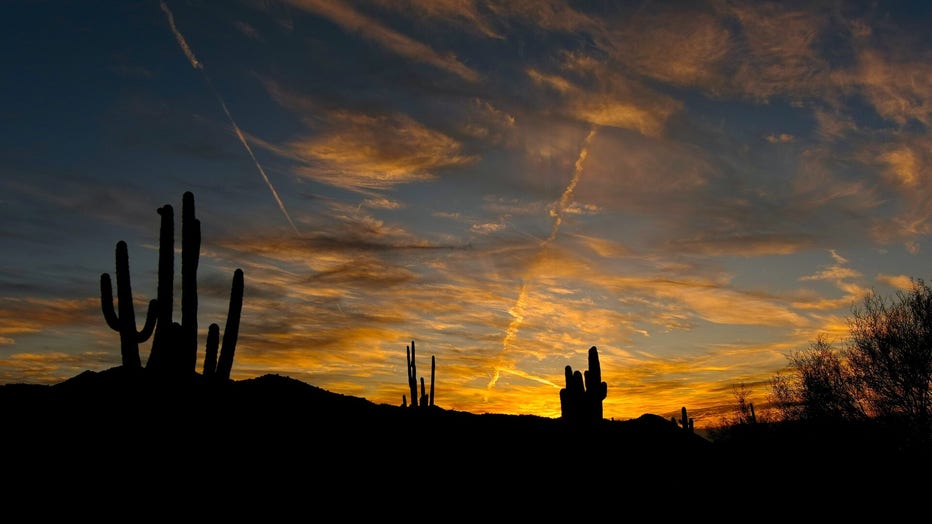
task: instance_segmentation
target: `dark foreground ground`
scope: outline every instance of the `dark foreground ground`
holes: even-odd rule
[[[46,518],[58,512],[100,517],[101,510],[144,511],[148,519],[261,517],[265,520],[373,520],[373,516],[394,516],[445,521],[499,521],[509,514],[550,521],[570,512],[583,519],[582,513],[627,515],[649,508],[656,518],[678,520],[701,510],[736,518],[751,507],[768,521],[792,508],[815,508],[837,517],[842,514],[890,516],[918,505],[932,488],[929,452],[884,433],[850,428],[745,428],[715,442],[685,431],[660,416],[648,414],[629,421],[607,421],[583,427],[567,425],[563,420],[524,415],[475,414],[434,408],[403,408],[332,393],[287,377],[272,375],[208,386],[198,379],[168,384],[117,367],[103,372],[87,372],[55,386],[0,385],[0,445],[5,459],[0,472],[6,480],[1,510],[20,504]],[[139,513],[126,513],[126,520],[135,521]]]

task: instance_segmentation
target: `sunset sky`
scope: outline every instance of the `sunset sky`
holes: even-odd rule
[[[851,310],[871,290],[890,297],[914,278],[931,279],[932,189],[932,2],[599,2],[442,0],[14,1],[4,2],[0,108],[0,383],[56,383],[82,372],[120,366],[119,334],[107,328],[100,306],[100,273],[115,273],[114,244],[127,241],[138,326],[155,296],[160,205],[175,207],[179,250],[181,195],[191,190],[202,226],[199,284],[199,370],[209,323],[224,324],[233,270],[246,274],[243,315],[232,375],[237,380],[275,372],[335,392],[399,406],[407,394],[406,346],[416,343],[418,373],[430,385],[430,357],[436,357],[436,405],[471,412],[559,416],[565,366],[585,371],[589,346],[597,346],[607,390],[605,418],[629,419],[648,412],[668,416],[687,406],[699,426],[718,422],[720,408],[733,409],[735,385],[749,386],[752,402],[765,404],[771,378],[820,334],[842,342]],[[145,364],[152,339],[139,347]]]

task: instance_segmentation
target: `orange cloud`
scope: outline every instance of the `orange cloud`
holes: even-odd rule
[[[859,62],[854,79],[864,90],[869,100],[881,116],[902,126],[911,120],[915,120],[928,126],[932,124],[932,67],[927,59],[915,60],[905,60],[889,53],[882,53],[875,49],[864,49],[858,57]]]
[[[655,93],[611,73],[610,64],[584,63],[569,57],[566,64],[567,68],[577,67],[584,68],[586,73],[604,77],[601,86],[593,88],[583,87],[561,76],[545,73],[533,68],[527,69],[527,74],[534,82],[557,91],[562,97],[565,105],[563,110],[571,116],[592,125],[614,127],[633,130],[652,137],[659,136],[667,119],[680,108],[680,103],[671,98]]]
[[[404,115],[374,117],[346,112],[336,112],[331,115],[333,127],[322,133],[292,141],[287,146],[293,157],[301,160],[304,165],[297,170],[300,174],[326,184],[356,191],[379,190],[387,189],[399,184],[431,180],[436,176],[436,172],[444,168],[464,165],[475,161],[476,157],[463,153],[458,142],[442,133],[429,129]]]

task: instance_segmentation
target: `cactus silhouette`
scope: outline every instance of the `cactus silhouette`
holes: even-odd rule
[[[125,243],[121,241],[117,246],[117,272],[119,319],[113,311],[110,277],[106,273],[101,276],[102,305],[108,325],[120,332],[124,366],[141,367],[137,344],[153,336],[152,346],[145,368],[159,375],[183,378],[191,373],[196,373],[197,359],[197,322],[198,300],[196,275],[198,267],[201,242],[201,225],[195,215],[194,194],[185,191],[182,204],[181,297],[181,323],[172,320],[174,275],[174,209],[168,204],[156,209],[160,217],[157,298],[151,301],[146,323],[142,331],[136,333],[129,279],[128,260]],[[228,380],[231,372],[241,317],[244,285],[243,270],[238,268],[234,273],[227,320],[221,348],[219,326],[214,324],[209,325],[203,373],[217,379]]]
[[[196,275],[198,269],[201,240],[201,234],[200,221],[195,217],[194,198],[193,193],[186,191],[183,195],[182,214],[182,248],[181,257],[182,289],[181,324],[182,328],[180,348],[187,369],[195,369],[197,362],[197,332],[198,328],[197,321],[198,300]]]
[[[407,378],[411,396],[411,407],[417,407],[418,403],[416,370],[415,351],[415,343],[412,339],[411,346],[406,346],[407,368]]]
[[[223,340],[218,359],[216,372],[214,378],[223,381],[229,380],[233,363],[239,328],[242,308],[244,285],[244,275],[242,269],[236,269],[234,273],[228,312],[223,336]],[[209,334],[214,332],[214,352],[216,352],[216,340],[219,336],[219,326],[212,323],[209,329]],[[207,363],[205,359],[205,370]]]
[[[158,308],[158,318],[150,354],[145,367],[156,371],[162,371],[168,368],[171,350],[173,345],[172,334],[173,287],[174,273],[174,217],[172,205],[167,204],[156,210],[161,217],[159,241],[157,294]]]
[[[219,324],[213,323],[209,325],[206,343],[205,355],[202,373],[205,378],[212,379],[216,374],[219,343],[220,341]]]
[[[406,346],[407,364],[407,376],[411,397],[411,407],[416,407],[420,406],[425,407],[434,405],[434,387],[436,363],[434,355],[431,358],[431,375],[430,392],[428,396],[423,376],[420,379],[420,396],[418,396],[418,381],[416,369],[416,353],[414,341],[412,339],[411,346]],[[407,397],[403,394],[402,406],[407,408]]]
[[[436,361],[434,355],[432,355],[431,360],[431,379],[430,383],[429,404],[430,406],[434,406],[435,378]]]
[[[565,420],[573,422],[598,421],[603,420],[603,410],[602,401],[607,397],[607,384],[601,380],[601,369],[596,345],[588,350],[588,362],[589,368],[584,374],[578,370],[574,371],[570,365],[565,366],[565,373],[566,387],[560,390],[561,410],[561,417]]]
[[[181,262],[182,283],[181,310],[182,316],[179,330],[172,327],[174,271],[174,211],[172,206],[167,204],[158,209],[161,219],[159,250],[158,283],[159,317],[152,348],[147,367],[162,372],[181,374],[195,369],[197,362],[197,318],[198,302],[196,274],[198,269],[201,238],[200,221],[196,218],[193,192],[184,192],[182,202],[182,239]]]
[[[681,417],[679,421],[677,421],[676,417],[671,417],[672,422],[676,425],[682,428],[688,432],[694,432],[694,419],[687,417],[687,410],[685,406],[681,408]]]
[[[152,334],[156,324],[157,312],[157,299],[152,299],[149,304],[144,325],[141,331],[137,331],[130,279],[128,255],[128,248],[126,242],[120,240],[116,245],[115,254],[116,264],[117,294],[119,316],[114,308],[111,279],[109,273],[103,273],[100,278],[102,312],[108,325],[112,329],[120,333],[122,366],[128,368],[141,368],[141,362],[138,344],[146,341]]]

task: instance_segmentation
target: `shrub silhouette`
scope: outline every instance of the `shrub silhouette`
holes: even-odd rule
[[[119,315],[114,312],[110,274],[104,273],[100,277],[102,310],[108,325],[120,333],[122,365],[128,368],[141,368],[138,344],[153,336],[152,346],[145,368],[160,376],[182,378],[196,372],[197,358],[197,277],[201,240],[200,221],[195,217],[194,194],[186,191],[183,195],[181,268],[182,278],[182,317],[180,323],[173,321],[174,249],[174,210],[168,203],[157,210],[161,217],[159,247],[157,297],[151,300],[143,329],[136,331],[129,271],[127,242],[120,240],[116,246],[116,271],[118,291]],[[237,341],[242,307],[244,284],[243,269],[236,269],[234,273],[229,306],[222,346],[217,354],[220,341],[219,324],[209,325],[203,369],[204,376],[214,380],[229,380]]]

